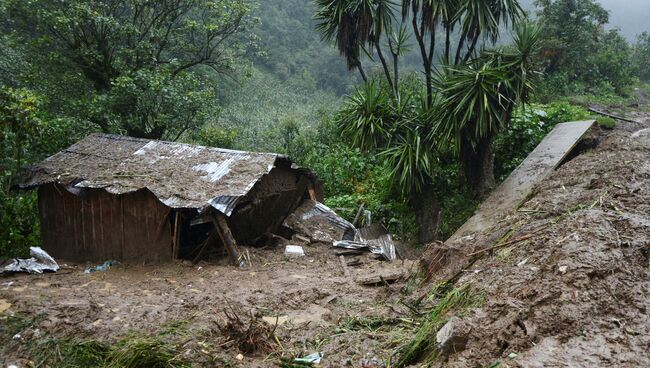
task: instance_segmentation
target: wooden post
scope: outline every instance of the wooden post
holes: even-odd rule
[[[173,236],[172,251],[172,255],[173,259],[178,259],[179,254],[180,250],[180,214],[177,210],[175,213]]]
[[[231,264],[239,266],[239,252],[237,244],[228,226],[227,222],[225,218],[222,214],[218,213],[214,216],[213,221],[215,228],[224,245],[228,253]]]
[[[317,201],[317,197],[315,189],[313,184],[310,183],[308,189],[309,196],[311,200],[316,201]]]

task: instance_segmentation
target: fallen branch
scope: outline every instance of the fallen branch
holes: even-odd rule
[[[619,116],[611,114],[589,107],[588,110],[589,111],[600,115],[627,122],[635,123],[639,123],[637,121],[629,119]]]
[[[509,241],[495,245],[491,247],[487,248],[468,254],[467,256],[471,257],[497,249],[501,248],[521,242],[529,239],[533,237],[538,233],[544,230],[550,226],[546,225],[539,229],[531,233]]]

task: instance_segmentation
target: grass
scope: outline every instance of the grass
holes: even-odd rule
[[[156,337],[135,337],[122,340],[111,349],[107,356],[105,368],[181,368],[192,367],[191,364],[181,359],[176,351],[176,347]]]
[[[361,330],[376,331],[384,327],[390,327],[402,324],[413,324],[412,320],[404,318],[395,318],[373,317],[368,318],[364,317],[358,317],[354,316],[339,325],[335,332],[338,333],[343,333],[351,331],[359,331]]]
[[[596,120],[596,121],[599,126],[603,128],[611,130],[612,128],[613,130],[616,125],[616,120],[612,118],[603,116],[592,117]]]
[[[412,340],[407,343],[399,352],[399,358],[395,366],[401,367],[418,362],[423,360],[429,362],[434,361],[437,355],[435,344],[436,333],[448,320],[447,316],[451,311],[460,314],[465,310],[483,305],[485,301],[485,295],[473,289],[468,285],[452,289],[445,294],[428,314],[424,318],[418,330]]]
[[[31,339],[24,347],[28,355],[36,367],[85,368],[189,368],[193,365],[179,357],[180,353],[177,346],[158,337],[147,337],[135,335],[131,335],[123,338],[113,345],[97,340],[73,338],[59,338],[48,336]],[[5,318],[4,323],[0,323],[0,339],[3,344],[3,353],[10,347],[8,343],[13,335],[36,325],[34,319],[24,315],[18,315]]]

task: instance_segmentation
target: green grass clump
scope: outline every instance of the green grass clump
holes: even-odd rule
[[[424,318],[414,338],[399,351],[399,358],[396,366],[401,367],[418,362],[423,358],[427,361],[431,361],[436,358],[435,340],[437,331],[448,321],[447,317],[448,313],[453,311],[459,314],[464,310],[481,306],[485,301],[485,297],[483,293],[473,290],[468,284],[459,288],[455,288],[445,294],[430,312]]]
[[[136,337],[125,339],[121,341],[112,348],[107,357],[106,368],[180,368],[191,367],[191,365],[179,358],[174,346],[158,338],[150,337]]]
[[[608,117],[604,116],[600,116],[595,118],[596,121],[599,126],[606,129],[614,129],[617,123],[615,119]]]
[[[35,361],[37,366],[47,366],[67,368],[103,367],[104,362],[110,348],[109,344],[94,340],[67,339],[45,338],[31,341],[29,349],[32,353],[31,356]]]

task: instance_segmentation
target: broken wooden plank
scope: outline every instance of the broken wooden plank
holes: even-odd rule
[[[240,259],[238,247],[236,242],[232,234],[225,218],[222,214],[218,213],[214,217],[214,221],[215,229],[222,241],[222,242],[228,253],[230,262],[233,266],[234,265],[240,266]]]
[[[373,286],[380,285],[391,284],[403,278],[404,274],[401,272],[394,272],[396,273],[381,274],[362,277],[357,278],[357,283],[366,286]]]
[[[595,120],[573,122],[558,124],[534,150],[483,203],[471,218],[448,239],[447,243],[453,242],[463,237],[488,230],[522,203],[534,185],[546,178],[563,160],[568,155],[583,136],[594,124]]]

